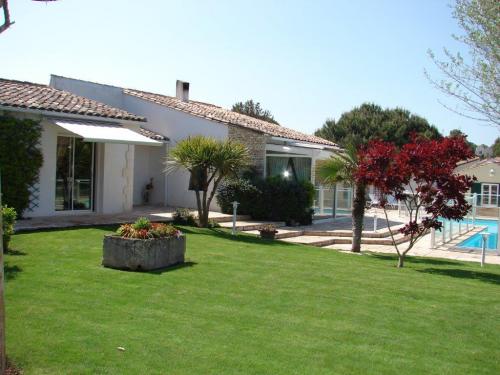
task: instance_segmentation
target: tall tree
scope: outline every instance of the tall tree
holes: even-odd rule
[[[413,114],[403,108],[385,109],[373,103],[366,103],[348,112],[342,114],[338,121],[331,119],[326,121],[322,128],[316,131],[316,135],[334,142],[347,149],[352,149],[356,154],[372,140],[377,139],[392,142],[399,147],[411,141],[412,134],[416,133],[430,139],[436,139],[441,137],[437,128],[431,125],[423,118]],[[351,251],[359,253],[364,219],[364,213],[366,202],[366,185],[354,183],[354,195],[352,215],[353,227],[353,238]]]
[[[248,165],[249,161],[249,155],[248,150],[244,145],[230,141],[220,141],[212,138],[200,136],[185,139],[179,142],[170,152],[168,160],[166,162],[166,172],[169,173],[181,168],[187,169],[190,173],[190,190],[194,190],[196,197],[199,223],[201,227],[206,227],[208,223],[209,208],[219,185],[222,180],[227,177],[235,177],[239,171]]]
[[[239,102],[235,103],[232,107],[232,111],[247,115],[255,118],[273,123],[279,125],[270,111],[262,108],[260,102],[255,102],[251,99],[244,102]]]
[[[468,135],[467,135],[460,130],[458,129],[452,129],[449,133],[449,137],[463,137],[465,138],[468,145],[471,149],[474,154],[476,151],[477,145],[474,143],[467,140]]]
[[[449,109],[466,117],[490,123],[500,128],[500,2],[496,0],[456,0],[454,5],[453,16],[458,22],[464,33],[460,35],[453,35],[454,39],[465,45],[470,55],[464,58],[460,53],[454,53],[444,47],[444,60],[438,59],[432,50],[428,51],[429,56],[442,74],[444,78],[436,80],[426,71],[426,74],[431,83],[442,92],[457,99],[462,104],[453,109],[446,105]]]

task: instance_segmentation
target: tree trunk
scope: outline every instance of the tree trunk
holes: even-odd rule
[[[199,224],[201,227],[201,223],[203,215],[203,209],[202,202],[200,196],[200,192],[199,190],[195,190],[196,200],[197,201],[198,217]]]
[[[398,268],[403,268],[404,264],[405,256],[406,255],[402,254],[399,257],[397,267]]]
[[[203,192],[201,200],[201,205],[202,209],[199,215],[199,226],[204,228],[208,226],[208,216],[207,197],[207,193],[208,192],[204,191]]]
[[[4,268],[3,241],[0,241],[0,374],[4,375],[6,366],[5,336],[5,318],[4,295]],[[1,210],[2,206],[1,179],[1,175],[0,177],[0,238],[4,239],[3,238],[3,228],[2,215]]]
[[[353,232],[351,252],[360,252],[361,244],[361,240],[363,228],[364,220],[364,213],[366,201],[365,195],[366,187],[364,184],[355,184],[355,194],[353,204],[352,216]]]

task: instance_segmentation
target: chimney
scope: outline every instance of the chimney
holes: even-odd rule
[[[185,102],[189,102],[189,82],[185,82],[177,79],[176,84],[176,98]]]

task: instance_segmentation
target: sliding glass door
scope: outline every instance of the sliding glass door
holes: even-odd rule
[[[56,190],[55,211],[70,211],[87,210],[89,211],[93,209],[94,188],[94,162],[95,144],[90,142],[84,142],[79,138],[59,136],[57,140],[56,182]]]

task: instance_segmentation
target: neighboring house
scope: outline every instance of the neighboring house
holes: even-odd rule
[[[249,149],[253,166],[263,176],[282,175],[289,178],[305,179],[314,182],[316,160],[330,157],[338,148],[336,144],[321,138],[231,111],[214,105],[192,100],[189,96],[189,82],[176,81],[176,97],[74,79],[51,75],[50,86],[72,92],[145,117],[148,129],[166,135],[170,140],[170,147],[174,147],[177,142],[190,136],[199,135],[209,136],[219,139],[231,139],[245,144]],[[159,203],[171,206],[195,207],[195,196],[188,188],[189,175],[184,171],[177,171],[166,178],[166,200]],[[141,204],[140,190],[152,178],[156,181],[161,175],[161,169],[152,170],[136,168],[134,176],[134,204]],[[135,161],[136,165],[157,160],[157,155],[151,155],[151,148],[135,147]],[[213,209],[217,209],[214,203]]]
[[[471,193],[476,193],[478,196],[476,204],[483,207],[496,207],[500,206],[499,193],[500,195],[500,157],[495,158],[483,159],[476,158],[459,163],[455,170],[456,173],[474,176],[477,178],[471,189]]]
[[[31,188],[30,206],[23,215],[28,217],[95,212],[105,214],[122,212],[132,209],[133,202],[134,170],[134,147],[144,147],[160,157],[165,155],[167,138],[145,128],[145,118],[120,109],[44,85],[4,79],[0,79],[0,114],[9,115],[20,118],[31,118],[40,121],[42,128],[40,146],[43,156],[43,164],[39,172],[39,182]],[[150,167],[161,168],[160,162]],[[141,169],[149,167],[140,164]],[[159,197],[160,202],[165,197]]]
[[[476,146],[475,154],[481,158],[489,158],[493,156],[493,151],[492,147],[482,144]]]
[[[152,204],[179,207],[196,207],[194,193],[188,190],[189,174],[184,170],[165,175],[163,164],[170,148],[181,140],[194,135],[210,136],[219,139],[229,139],[241,142],[249,148],[253,167],[263,176],[282,175],[287,178],[305,179],[314,182],[316,160],[330,157],[338,148],[334,143],[281,126],[230,111],[214,105],[189,100],[189,83],[178,81],[174,97],[55,76],[51,76],[50,86],[4,79],[0,79],[0,113],[40,120],[43,130],[40,145],[44,160],[37,185],[32,187],[30,206],[23,216],[28,217],[95,212],[104,214],[130,211],[134,205]],[[145,201],[146,186],[149,199]]]

